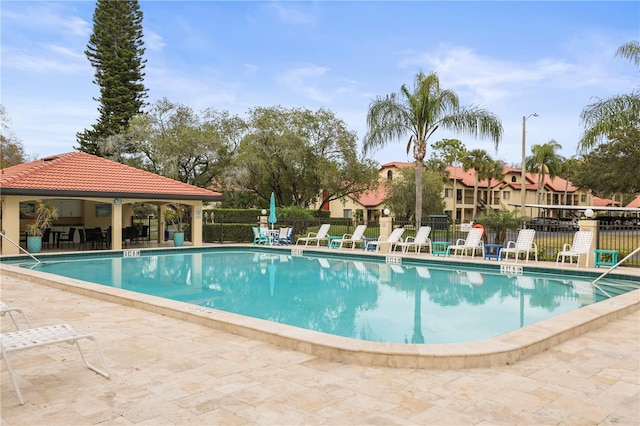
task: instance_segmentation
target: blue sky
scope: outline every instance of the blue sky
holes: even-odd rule
[[[490,141],[438,130],[429,141],[458,137],[470,149],[480,148],[512,165],[521,163],[522,117],[538,112],[539,116],[527,119],[527,156],[531,146],[554,139],[563,146],[561,155],[574,156],[582,130],[579,119],[582,109],[596,99],[629,92],[638,87],[638,69],[626,59],[613,57],[620,44],[640,39],[640,1],[507,2],[413,1],[405,2],[279,1],[141,1],[147,61],[145,82],[151,103],[164,97],[198,111],[210,107],[244,116],[248,109],[259,105],[330,109],[362,138],[366,131],[366,116],[369,103],[376,97],[399,91],[402,84],[412,85],[417,71],[438,72],[442,87],[456,91],[463,105],[480,105],[501,118],[505,133],[497,152]],[[48,2],[4,0],[1,6],[1,104],[7,109],[14,135],[22,141],[28,154],[40,157],[74,150],[76,133],[96,123],[98,87],[93,84],[93,71],[83,53],[92,29],[93,1]],[[403,141],[391,141],[386,148],[368,155],[379,162],[410,161]]]

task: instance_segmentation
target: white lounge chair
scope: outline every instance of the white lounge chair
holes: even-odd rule
[[[395,228],[391,233],[385,241],[380,237],[376,240],[372,241],[368,241],[366,246],[366,250],[370,250],[369,246],[375,246],[375,251],[379,251],[381,245],[388,244],[389,248],[389,252],[394,251],[397,243],[401,241],[401,237],[404,231],[404,228]]]
[[[256,245],[266,245],[270,243],[270,238],[269,234],[264,232],[261,227],[252,227],[253,237],[254,235],[253,244]]]
[[[576,269],[579,265],[579,261],[581,254],[586,256],[585,266],[586,264],[588,267],[589,259],[589,253],[591,249],[591,244],[593,237],[593,233],[590,231],[577,231],[574,236],[573,243],[570,245],[566,243],[564,245],[562,251],[558,252],[556,263],[557,266],[562,258],[562,265],[565,261],[565,258],[569,257],[569,263],[572,264],[574,256],[576,259]]]
[[[509,241],[506,246],[499,251],[498,256],[498,261],[502,260],[507,261],[510,253],[514,255],[514,262],[517,263],[519,258],[519,254],[526,253],[526,259],[525,263],[528,263],[529,259],[529,253],[533,251],[536,262],[538,259],[537,246],[534,242],[535,230],[531,229],[524,229],[519,231],[518,236],[516,241]],[[503,255],[505,259],[502,259]]]
[[[432,250],[432,246],[431,241],[429,237],[431,230],[431,226],[421,226],[418,230],[415,237],[408,236],[404,242],[398,242],[395,246],[401,247],[403,252],[407,252],[410,247],[413,247],[415,252],[418,254],[420,254],[422,246],[428,246],[430,253]]]
[[[15,378],[11,365],[8,359],[8,353],[35,348],[51,344],[64,343],[75,344],[78,349],[85,364],[88,368],[105,377],[110,379],[110,372],[101,348],[98,342],[92,335],[78,332],[68,325],[64,324],[58,324],[49,326],[20,330],[12,332],[4,333],[0,335],[0,345],[2,356],[17,394],[20,404],[24,405],[24,400]],[[88,362],[78,342],[80,339],[88,339],[94,341],[105,369],[97,368]]]
[[[29,328],[33,328],[28,318],[22,309],[16,307],[12,307],[8,305],[1,301],[0,302],[0,316],[8,315],[13,323],[17,330],[20,330],[20,327],[13,315],[14,312],[20,313],[23,317]]]
[[[319,229],[317,233],[313,232],[309,232],[306,237],[299,237],[296,242],[296,245],[303,241],[305,242],[305,247],[310,242],[315,241],[317,246],[319,246],[321,241],[328,241],[328,234],[331,224],[322,224]]]
[[[451,245],[447,247],[447,256],[450,256],[452,250],[454,253],[454,255],[460,252],[460,258],[468,250],[472,250],[472,257],[474,257],[477,250],[482,250],[482,258],[486,257],[485,256],[485,251],[482,236],[484,229],[480,228],[472,228],[468,233],[466,239],[458,239],[455,245]]]
[[[343,248],[344,244],[351,244],[352,251],[355,247],[355,244],[362,241],[363,237],[364,237],[364,233],[367,227],[366,225],[357,225],[353,233],[354,234],[345,234],[339,239],[333,240],[331,244],[339,244],[339,248]]]

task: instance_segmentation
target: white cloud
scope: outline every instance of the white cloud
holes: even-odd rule
[[[50,44],[41,46],[41,50],[30,51],[26,50],[18,51],[12,48],[5,47],[3,50],[3,68],[10,68],[30,73],[39,74],[82,74],[90,72],[90,66],[85,56],[70,48],[58,45]]]
[[[149,29],[144,29],[144,39],[145,45],[148,49],[157,51],[161,51],[166,45],[161,35]]]
[[[314,24],[315,19],[313,15],[304,12],[299,8],[295,8],[290,5],[285,6],[281,3],[274,2],[269,4],[272,10],[274,10],[281,21],[288,23],[299,25],[310,25]]]
[[[26,27],[32,31],[35,29],[39,31],[67,34],[80,37],[87,37],[91,32],[91,24],[87,21],[77,16],[70,16],[67,8],[63,7],[59,4],[52,4],[45,2],[37,2],[37,7],[28,7],[21,9],[21,13],[18,13],[13,9],[4,8],[2,15],[2,20],[10,20],[14,24]]]
[[[325,104],[330,104],[340,95],[352,92],[355,82],[329,76],[329,68],[311,64],[289,70],[282,75],[279,79],[282,85],[296,93],[308,99]]]

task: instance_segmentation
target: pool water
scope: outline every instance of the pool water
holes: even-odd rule
[[[251,250],[224,250],[219,251],[142,255],[138,257],[88,257],[72,261],[48,261],[30,268],[49,273],[152,295],[349,338],[382,342],[407,343],[448,343],[472,341],[488,338],[591,304],[602,299],[590,286],[586,278],[559,277],[546,274],[505,275],[496,270],[480,270],[458,266],[450,268],[439,262],[392,265],[369,258],[364,259],[305,256],[292,256],[290,252],[258,252]]]

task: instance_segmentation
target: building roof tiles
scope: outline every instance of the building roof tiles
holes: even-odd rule
[[[39,194],[44,195],[95,196],[143,198],[186,199],[209,201],[222,200],[222,194],[204,189],[106,159],[81,152],[74,152],[51,156],[0,170],[0,188],[4,194],[21,195]]]

